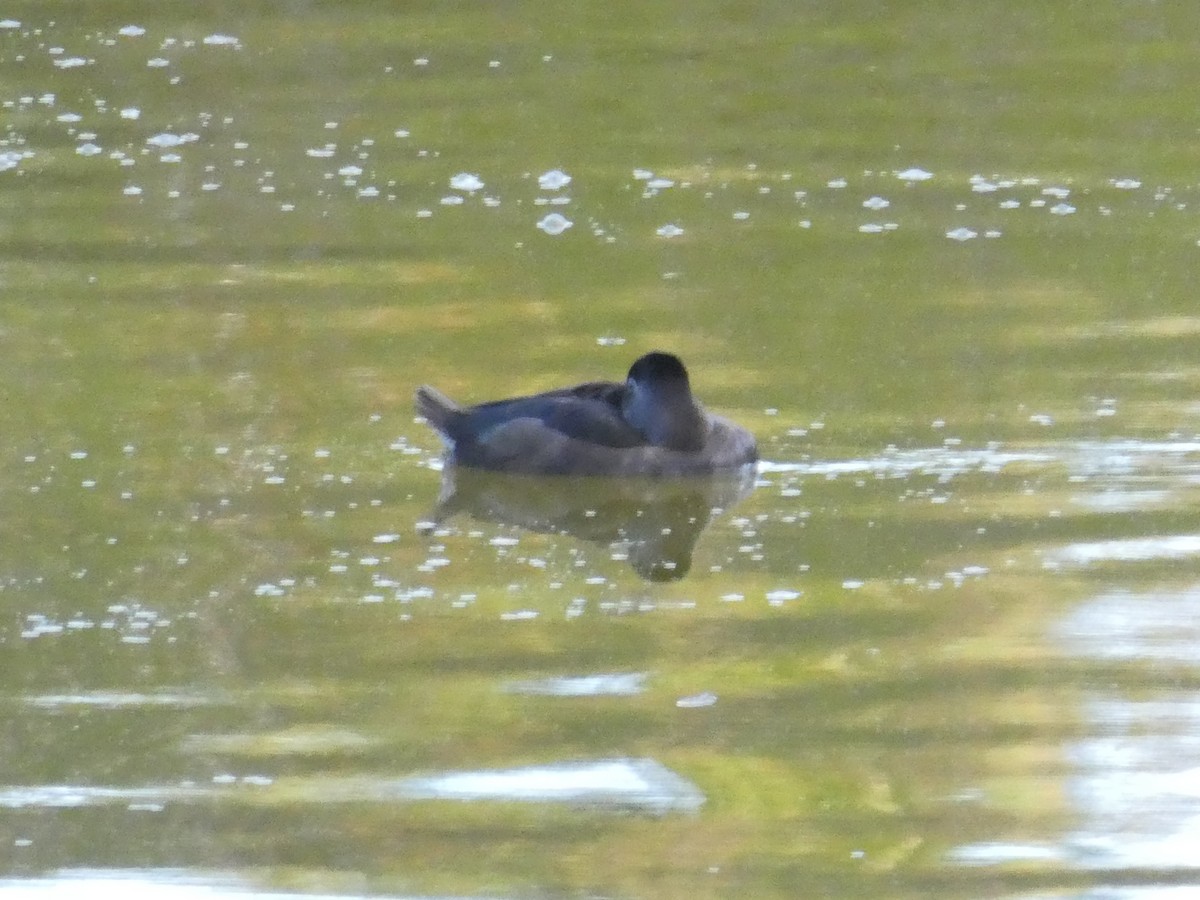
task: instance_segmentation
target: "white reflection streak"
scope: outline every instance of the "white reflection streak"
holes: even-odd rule
[[[1181,559],[1200,554],[1200,535],[1187,534],[1075,543],[1046,553],[1042,563],[1049,568],[1067,565],[1086,566],[1102,562],[1136,562]]]
[[[521,767],[517,769],[468,771],[405,779],[399,786],[401,795],[409,799],[496,800],[549,802],[641,808],[661,814],[671,811],[695,811],[704,803],[704,796],[694,785],[650,759],[615,759],[587,763]]]
[[[1182,592],[1137,593],[1118,591],[1103,594],[1075,608],[1054,627],[1053,633],[1072,655],[1099,659],[1150,660],[1196,665],[1200,660],[1200,585]]]
[[[698,787],[652,759],[619,758],[503,769],[466,770],[397,778],[325,779],[291,779],[284,788],[293,796],[308,796],[311,802],[390,802],[422,800],[499,801],[559,803],[615,809],[635,809],[661,815],[673,812],[696,812],[706,801]],[[113,805],[152,808],[167,804],[236,797],[247,804],[270,800],[275,783],[264,776],[215,776],[212,783],[136,787],[56,785],[0,786],[0,808],[73,808]]]
[[[1167,680],[1151,695],[1094,694],[1083,703],[1082,718],[1092,724],[1093,736],[1069,743],[1063,752],[1076,771],[1066,779],[1066,790],[1083,824],[1056,844],[982,842],[955,847],[947,858],[958,865],[988,866],[1061,861],[1082,869],[1193,870],[1200,868],[1200,713],[1200,692],[1172,688]],[[1069,656],[1102,661],[1116,660],[1145,667],[1164,666],[1200,668],[1200,587],[1199,583],[1185,590],[1170,592],[1109,591],[1077,607],[1052,627],[1051,636]],[[1167,549],[1190,552],[1196,538],[1183,536],[1072,545],[1077,559],[1159,559]],[[1181,896],[1195,896],[1195,887],[1190,885]],[[1139,890],[1132,888],[1124,896],[1135,897]]]
[[[835,475],[873,473],[900,476],[916,473],[941,474],[974,471],[998,471],[1008,465],[1049,463],[1059,458],[1050,452],[1038,451],[1005,451],[988,449],[970,450],[948,450],[941,447],[917,450],[889,452],[876,457],[798,463],[758,462],[758,471],[763,474],[784,473],[807,475]]]
[[[504,689],[510,693],[533,695],[571,697],[602,696],[631,696],[643,693],[647,677],[646,673],[612,673],[581,676],[555,677],[537,680],[519,681],[507,684]]]
[[[21,879],[17,878],[0,879],[0,894],[7,900],[75,900],[80,897],[89,900],[235,900],[250,898],[257,900],[353,900],[362,894],[321,894],[263,890],[261,886],[233,875],[223,873],[167,869],[116,869],[112,870],[63,870],[50,877]],[[387,896],[371,894],[374,900],[388,900]]]
[[[1096,736],[1072,743],[1067,754],[1079,772],[1069,783],[1069,792],[1087,824],[1066,838],[1065,846],[1083,867],[1198,869],[1200,860],[1195,851],[1200,842],[1200,694],[1164,687],[1151,697],[1133,698],[1112,694],[1094,696],[1084,704],[1083,713],[1094,725]],[[1200,666],[1200,588],[1200,584],[1184,591],[1139,593],[1119,591],[1104,593],[1071,612],[1053,630],[1069,654],[1094,659],[1116,659],[1154,665]],[[1122,547],[1125,557],[1142,552],[1163,553],[1163,539],[1151,539],[1146,547]],[[1190,554],[1200,539],[1184,536],[1166,542],[1166,546]],[[1129,545],[1137,542],[1100,542]]]

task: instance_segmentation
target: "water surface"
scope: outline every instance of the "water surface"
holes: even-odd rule
[[[0,795],[0,894],[19,896],[908,896],[1171,896],[1195,889],[1197,818],[1198,391],[1193,103],[1195,12],[1107,2],[1084,9],[788,4],[386,9],[369,4],[172,8],[134,2],[11,4],[0,23],[0,372],[0,645],[8,726]],[[682,485],[543,484],[455,476],[411,408],[412,388],[426,380],[465,402],[622,375],[634,357],[656,347],[681,353],[705,402],[756,432],[764,460],[746,479]]]

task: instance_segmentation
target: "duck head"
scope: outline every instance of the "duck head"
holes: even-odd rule
[[[708,428],[707,417],[691,393],[687,370],[680,359],[672,354],[656,351],[644,355],[634,362],[628,373],[626,382],[627,392],[621,408],[626,421],[641,432],[649,443],[674,450],[697,451],[703,448]]]

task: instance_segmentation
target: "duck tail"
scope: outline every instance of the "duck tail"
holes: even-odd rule
[[[415,405],[417,413],[428,421],[430,425],[443,434],[452,435],[454,423],[461,413],[460,407],[452,400],[429,385],[422,385],[415,391]]]

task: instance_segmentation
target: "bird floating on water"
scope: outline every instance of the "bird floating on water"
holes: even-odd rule
[[[428,385],[416,389],[416,410],[442,437],[448,448],[448,462],[463,466],[520,474],[672,477],[713,473],[742,467],[757,461],[756,439],[748,431],[726,419],[707,412],[692,395],[687,370],[678,356],[656,350],[635,360],[623,382],[589,382],[553,391],[462,407]]]

